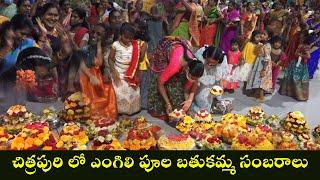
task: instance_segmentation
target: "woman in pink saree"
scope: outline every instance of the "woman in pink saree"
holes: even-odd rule
[[[220,46],[221,48],[224,52],[228,52],[231,48],[231,40],[237,36],[238,27],[240,19],[240,15],[238,10],[236,9],[235,4],[235,3],[230,2],[228,6],[228,11],[227,11],[225,16],[225,20],[224,20],[226,24],[222,35],[221,38]]]

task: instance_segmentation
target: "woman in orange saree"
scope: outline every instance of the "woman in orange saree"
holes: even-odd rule
[[[116,95],[111,82],[103,76],[101,71],[103,63],[103,42],[106,42],[104,36],[105,32],[105,28],[101,25],[97,25],[93,30],[94,31],[93,36],[90,36],[90,45],[86,47],[84,57],[85,59],[82,58],[80,69],[80,84],[82,92],[90,99],[92,105],[91,110],[93,115],[101,116],[113,119],[116,119],[118,114],[117,109]]]
[[[255,29],[257,24],[258,17],[254,12],[255,8],[255,4],[252,2],[251,2],[247,4],[245,12],[244,11],[241,15],[241,19],[240,23],[241,27],[241,34],[240,38],[242,46],[243,47],[251,38],[252,33]]]

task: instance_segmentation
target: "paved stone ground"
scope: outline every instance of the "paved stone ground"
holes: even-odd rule
[[[282,96],[277,93],[275,93],[266,97],[266,102],[261,105],[264,110],[267,114],[275,114],[282,118],[286,115],[287,112],[294,111],[300,111],[304,113],[308,122],[309,122],[311,128],[313,128],[320,123],[320,73],[319,70],[317,76],[310,83],[310,99],[306,102],[298,102],[291,98],[286,96]],[[259,105],[254,98],[250,98],[242,95],[239,88],[234,94],[225,94],[224,97],[233,98],[234,112],[243,114],[247,113],[250,107],[257,105]],[[133,117],[142,115],[146,117],[151,123],[159,125],[164,130],[166,134],[175,134],[179,132],[177,130],[169,126],[161,120],[152,117],[145,111],[143,111]],[[60,109],[62,104],[60,103],[48,104],[32,103],[28,102],[27,107],[32,111],[38,113],[45,107],[55,107],[56,109]],[[0,101],[0,113],[4,113],[9,106],[9,104],[6,104]],[[215,120],[219,120],[219,116],[214,116]]]

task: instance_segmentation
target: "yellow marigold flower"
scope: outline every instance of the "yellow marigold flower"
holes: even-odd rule
[[[207,129],[205,130],[212,128],[212,125],[210,124],[206,124],[208,123],[204,124],[204,129]]]
[[[140,141],[136,139],[134,139],[133,141],[132,139],[132,144],[136,145],[140,145]]]
[[[20,150],[23,149],[24,145],[24,138],[17,136],[19,137],[16,137],[13,141],[11,145],[11,149],[16,149]]]
[[[37,136],[40,140],[45,141],[49,139],[49,134],[47,133],[41,133],[37,135]]]
[[[26,138],[28,136],[27,133],[23,132],[20,134],[21,137]]]
[[[33,146],[34,142],[35,139],[30,137],[28,137],[27,139],[26,137],[25,144],[25,149],[27,149]]]
[[[43,129],[44,133],[48,133],[49,131],[49,127],[45,126]]]
[[[34,141],[34,145],[39,146],[41,146],[43,143],[43,141],[38,138],[37,137]]]
[[[52,147],[50,146],[45,146],[41,149],[44,150],[52,150]]]
[[[30,131],[32,132],[30,133],[34,134],[38,133],[38,130],[36,129],[34,129]]]
[[[3,137],[1,137],[0,140],[0,142],[7,142],[9,140],[7,138]]]
[[[61,141],[66,142],[73,140],[71,139],[73,138],[69,135],[62,135],[60,138]]]
[[[192,117],[188,116],[185,116],[183,120],[184,122],[184,123],[188,124],[192,123],[193,120]]]
[[[0,135],[1,135],[5,134],[4,129],[3,127],[0,127]]]
[[[58,141],[58,143],[56,145],[57,148],[62,148],[64,144],[64,142],[62,141]]]

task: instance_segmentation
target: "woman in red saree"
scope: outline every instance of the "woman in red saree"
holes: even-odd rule
[[[108,80],[103,77],[101,69],[103,65],[104,43],[106,41],[104,36],[105,32],[105,28],[101,25],[97,25],[93,30],[93,34],[90,39],[90,45],[85,48],[84,58],[78,57],[81,59],[83,59],[80,64],[80,83],[82,92],[90,99],[92,106],[92,113],[95,115],[101,116],[113,119],[117,119],[117,110],[116,97],[115,92],[112,85]]]
[[[89,33],[88,35],[89,30],[88,29],[88,25],[85,20],[86,16],[86,12],[84,9],[80,8],[77,8],[73,10],[71,18],[71,34],[73,35],[73,39],[76,45],[80,48],[81,48],[87,45],[89,38]]]
[[[290,63],[291,60],[295,59],[295,54],[297,47],[298,49],[299,39],[302,31],[301,24],[303,23],[303,19],[300,13],[298,12],[294,12],[292,15],[291,19],[291,23],[290,27],[288,31],[288,36],[287,34],[286,40],[288,41],[288,45],[286,48],[285,52],[287,56],[288,62],[289,63]],[[286,65],[290,65],[288,64],[286,64]]]
[[[206,20],[205,23],[207,24],[203,24],[200,33],[201,31],[200,40],[200,46],[202,47],[205,45],[209,45],[209,46],[214,44],[214,40],[216,36],[217,26],[218,28],[218,22],[222,20],[223,19],[223,15],[220,11],[219,7],[218,6],[218,0],[209,0],[207,5],[204,7],[204,11]]]

